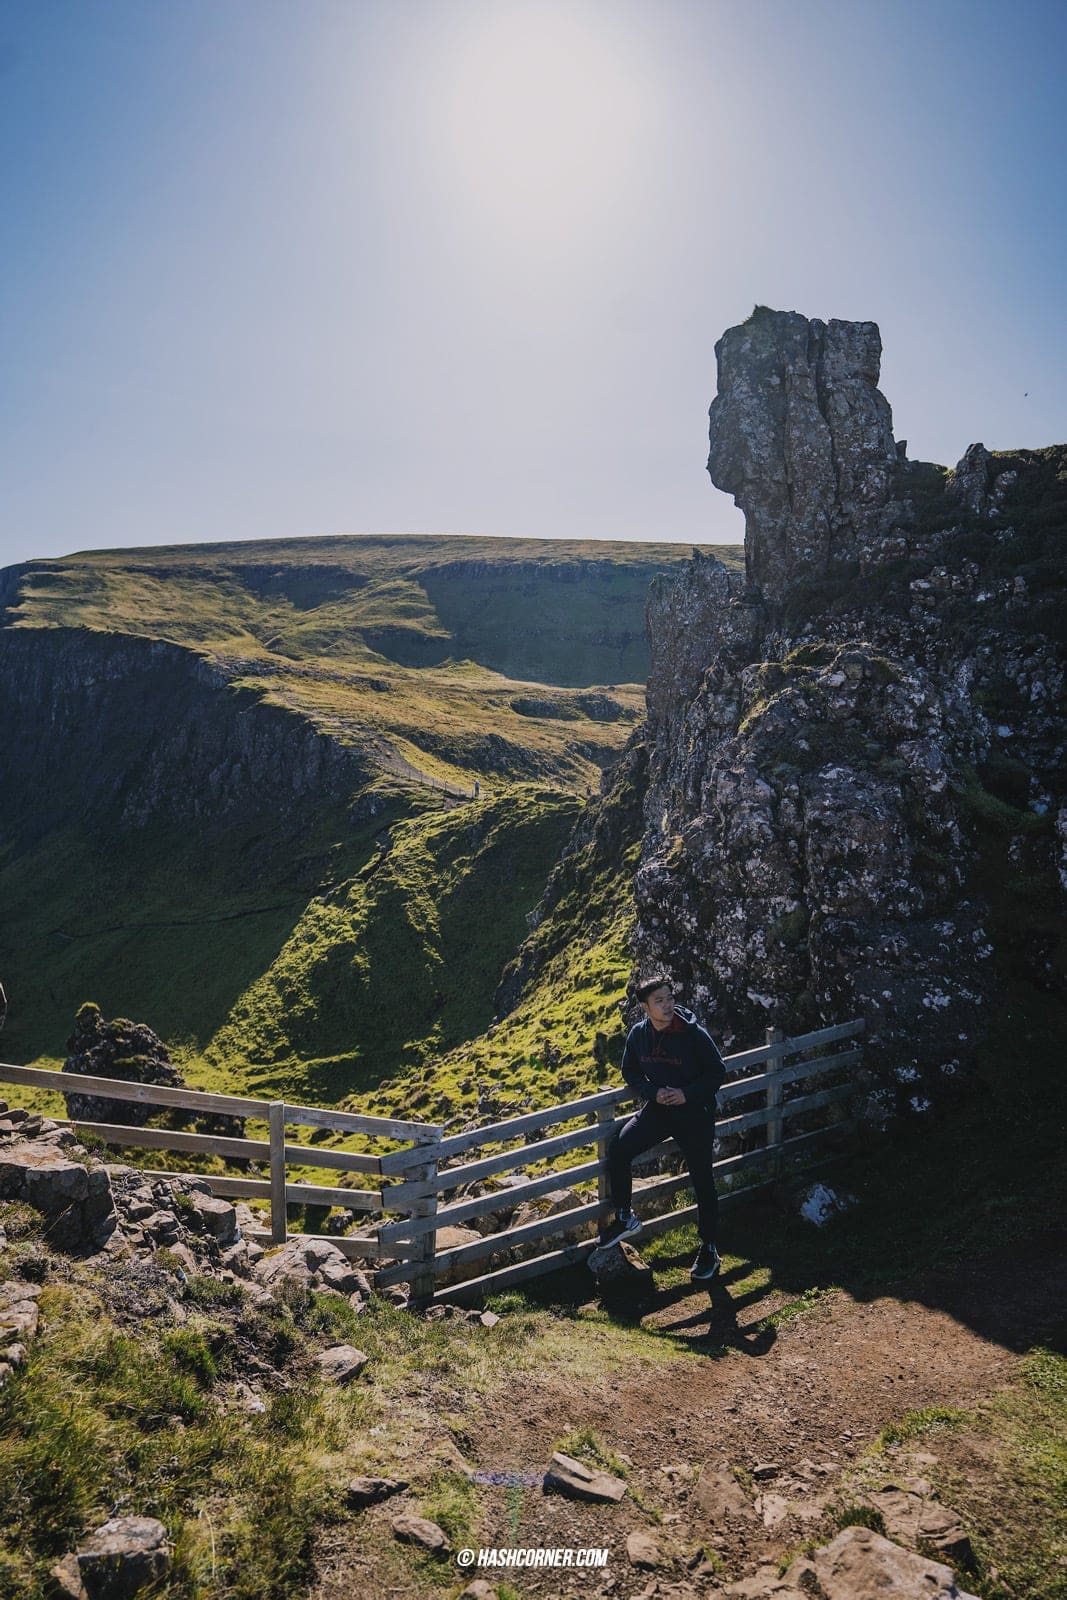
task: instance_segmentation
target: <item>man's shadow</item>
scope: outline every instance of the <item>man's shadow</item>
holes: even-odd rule
[[[746,1306],[765,1297],[765,1291],[758,1289],[736,1296],[731,1295],[727,1280],[735,1274],[720,1274],[707,1286],[708,1306],[672,1322],[657,1322],[657,1329],[678,1342],[713,1355],[731,1348],[755,1357],[767,1354],[776,1341],[777,1333],[774,1325],[761,1319],[746,1327],[739,1324],[738,1315]],[[696,1285],[682,1286],[661,1295],[656,1301],[657,1309],[691,1300],[701,1292]],[[694,1337],[684,1331],[697,1329],[707,1324],[705,1333]]]

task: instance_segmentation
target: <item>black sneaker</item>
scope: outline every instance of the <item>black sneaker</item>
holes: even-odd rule
[[[616,1214],[615,1218],[601,1233],[599,1242],[602,1247],[618,1242],[623,1239],[634,1236],[640,1232],[642,1225],[640,1221],[630,1209]]]
[[[703,1244],[691,1268],[691,1279],[696,1282],[705,1282],[713,1280],[721,1270],[721,1261],[716,1248],[713,1244]]]

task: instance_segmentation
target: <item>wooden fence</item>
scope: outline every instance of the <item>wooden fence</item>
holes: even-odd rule
[[[195,1172],[217,1196],[270,1200],[270,1229],[245,1234],[263,1243],[280,1244],[286,1240],[286,1206],[293,1204],[336,1206],[382,1217],[357,1234],[326,1236],[349,1257],[375,1263],[375,1287],[408,1282],[413,1300],[470,1299],[580,1261],[594,1247],[597,1226],[607,1212],[606,1152],[609,1140],[626,1119],[616,1112],[631,1091],[617,1088],[453,1135],[437,1125],[0,1064],[0,1081],[190,1112],[256,1120],[266,1124],[266,1140],[77,1120],[70,1125],[109,1144],[197,1153],[265,1163],[270,1176],[254,1178]],[[755,1166],[775,1177],[789,1160],[833,1128],[851,1127],[862,1019],[791,1038],[769,1029],[764,1045],[726,1057],[727,1079],[719,1093],[718,1141],[747,1142],[762,1130],[762,1142],[714,1162],[721,1180]],[[441,1231],[500,1213],[510,1216],[523,1203],[575,1186],[589,1186],[589,1197],[553,1214],[441,1248]],[[666,1231],[696,1217],[696,1206],[670,1210],[669,1201],[691,1181],[685,1170],[636,1185],[634,1202],[643,1210],[644,1236]],[[303,1126],[403,1143],[385,1155],[290,1142],[285,1130]],[[289,1163],[368,1176],[376,1187],[363,1189],[286,1182]],[[467,1193],[443,1205],[440,1198],[504,1175],[544,1168],[563,1154],[595,1146],[594,1158],[533,1173],[489,1192]],[[571,1236],[555,1248],[523,1260],[499,1260],[558,1235]],[[648,1159],[675,1149],[670,1142],[649,1153]],[[474,1266],[476,1275],[450,1281]],[[471,1151],[490,1150],[471,1160]]]

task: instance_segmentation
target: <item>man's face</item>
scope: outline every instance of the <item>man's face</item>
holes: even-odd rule
[[[650,992],[643,1003],[647,1014],[655,1028],[661,1030],[669,1026],[675,1015],[675,1000],[670,986],[665,984]]]

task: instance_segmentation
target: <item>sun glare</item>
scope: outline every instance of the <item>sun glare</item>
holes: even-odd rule
[[[499,5],[480,14],[479,22],[456,37],[451,54],[436,63],[439,89],[433,132],[439,143],[435,153],[451,201],[474,213],[480,231],[524,246],[574,241],[574,232],[589,224],[602,226],[625,212],[627,199],[640,187],[651,98],[647,79],[625,36],[606,10],[594,22],[576,7]]]

